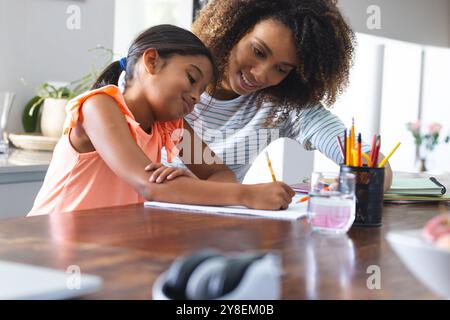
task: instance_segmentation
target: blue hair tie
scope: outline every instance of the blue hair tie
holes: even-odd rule
[[[120,66],[123,71],[126,71],[126,59],[127,61],[126,57],[124,57],[120,59],[119,62]]]

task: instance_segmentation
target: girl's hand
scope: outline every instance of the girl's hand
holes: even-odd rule
[[[251,185],[242,185],[248,189],[244,189],[244,195],[243,197],[244,203],[247,207],[255,209],[261,209],[272,210],[287,209],[292,200],[292,197],[296,194],[289,186],[282,182],[273,182],[271,183],[267,183]]]
[[[172,167],[167,167],[160,163],[151,163],[145,167],[145,171],[149,172],[153,171],[153,172],[149,179],[150,182],[158,183],[162,183],[166,180],[172,180],[178,177],[183,176],[198,179],[192,172],[180,168]]]

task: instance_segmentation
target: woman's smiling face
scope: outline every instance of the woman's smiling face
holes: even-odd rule
[[[230,53],[226,74],[221,84],[221,90],[218,91],[218,98],[228,99],[241,95],[245,95],[271,86],[275,86],[281,82],[299,64],[296,48],[294,44],[292,30],[280,22],[273,19],[266,19],[256,24],[253,29],[240,40],[233,48]]]

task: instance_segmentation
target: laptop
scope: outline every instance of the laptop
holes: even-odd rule
[[[102,280],[99,276],[88,275],[81,272],[77,273],[73,272],[69,269],[67,273],[60,270],[4,261],[0,261],[0,300],[29,300],[66,299],[73,298],[95,292],[102,286]]]

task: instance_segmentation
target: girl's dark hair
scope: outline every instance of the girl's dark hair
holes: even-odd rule
[[[134,40],[129,49],[126,59],[126,82],[132,80],[136,63],[142,56],[146,50],[151,48],[156,49],[159,55],[163,59],[167,59],[174,55],[180,55],[184,56],[193,55],[202,55],[207,57],[211,62],[213,69],[213,82],[209,85],[215,88],[215,83],[218,77],[218,73],[214,59],[211,53],[198,37],[192,33],[182,28],[175,26],[166,24],[152,27],[144,31]],[[96,89],[110,84],[117,85],[122,69],[119,61],[115,61],[105,68],[93,85],[91,89]]]
[[[258,105],[264,102],[272,102],[276,107],[272,109],[266,121],[266,125],[275,125],[285,120],[291,111],[297,111],[297,115],[300,110],[321,103],[331,106],[336,100],[339,94],[343,92],[348,83],[349,77],[349,71],[353,62],[353,56],[355,44],[355,35],[341,14],[336,5],[336,0],[228,0],[211,0],[207,6],[201,11],[193,26],[193,31],[206,45],[213,53],[218,64],[219,74],[219,82],[226,72],[229,56],[232,49],[245,35],[249,33],[258,22],[268,19],[273,19],[280,22],[292,30],[295,45],[300,63],[296,70],[291,71],[287,77],[278,85],[260,90],[257,94]]]

